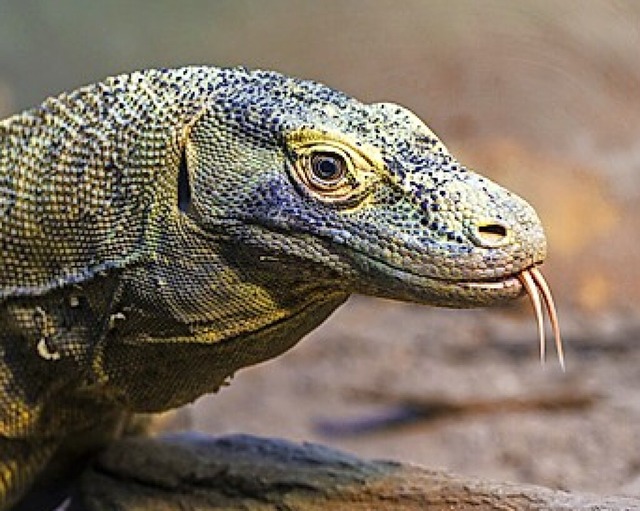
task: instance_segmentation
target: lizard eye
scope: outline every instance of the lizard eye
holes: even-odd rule
[[[306,127],[286,134],[286,147],[291,165],[287,167],[294,184],[302,195],[339,208],[348,208],[355,207],[371,192],[373,184],[378,181],[377,170],[384,165],[378,158],[372,159],[369,153],[376,154],[374,149],[361,147],[345,138],[325,131],[316,131]]]
[[[348,202],[357,195],[360,187],[354,172],[354,163],[347,152],[327,144],[318,145],[314,147],[304,147],[298,151],[294,166],[294,175],[309,193],[314,197],[326,202],[339,203]]]
[[[312,154],[310,161],[311,171],[311,180],[314,185],[320,189],[330,189],[335,187],[340,184],[341,180],[344,178],[347,171],[347,163],[341,155],[334,154],[326,152]]]

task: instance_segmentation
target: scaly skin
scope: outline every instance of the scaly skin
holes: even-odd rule
[[[161,411],[181,405],[214,390],[239,369],[280,354],[321,323],[352,293],[360,293],[447,307],[485,306],[515,298],[523,291],[515,274],[544,260],[546,239],[534,210],[520,198],[457,163],[431,130],[409,111],[394,104],[364,104],[324,86],[263,71],[194,67],[171,70],[152,70],[115,77],[44,102],[41,106],[0,122],[0,494],[0,509],[9,508],[29,487],[48,461],[63,462],[69,441],[82,438],[88,450],[109,440],[120,428],[105,426],[132,412]]]

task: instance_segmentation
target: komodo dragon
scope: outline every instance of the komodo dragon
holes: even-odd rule
[[[0,122],[0,509],[11,508],[53,462],[58,469],[73,458],[71,451],[92,451],[118,434],[125,419],[135,412],[157,412],[177,407],[219,388],[237,370],[283,353],[326,319],[352,292],[445,307],[485,306],[516,298],[529,289],[540,310],[540,294],[547,287],[536,267],[545,258],[546,242],[538,216],[525,201],[459,164],[431,130],[407,109],[390,103],[364,104],[328,87],[271,72],[207,67],[135,71],[46,100],[40,106]]]

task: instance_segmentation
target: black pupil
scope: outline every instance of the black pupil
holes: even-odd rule
[[[343,162],[337,157],[330,155],[319,155],[314,157],[313,162],[313,171],[317,178],[324,180],[333,180],[341,176],[342,172]]]

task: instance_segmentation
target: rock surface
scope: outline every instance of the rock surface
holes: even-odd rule
[[[160,439],[128,439],[115,444],[100,457],[82,479],[74,511],[118,511],[255,510],[410,510],[433,511],[445,509],[466,510],[541,510],[554,511],[619,510],[640,508],[640,499],[624,498],[607,498],[556,491],[530,485],[495,483],[427,470],[416,466],[386,461],[367,461],[315,444],[296,444],[282,440],[237,435],[217,438],[189,434]]]

